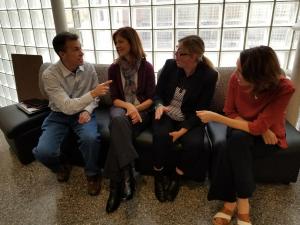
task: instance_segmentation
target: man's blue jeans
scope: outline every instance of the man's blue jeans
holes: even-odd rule
[[[58,112],[54,112],[52,111],[43,123],[42,128],[42,134],[39,139],[38,145],[33,149],[33,153],[36,159],[42,163],[54,172],[60,171],[61,167],[61,151],[60,147],[66,135],[72,130],[76,133],[79,138],[78,142],[80,150],[83,156],[85,163],[85,172],[87,176],[92,176],[100,174],[100,169],[98,163],[99,154],[100,148],[100,135],[98,131],[95,113],[91,114],[91,119],[89,122],[82,124],[78,124],[78,118],[79,114],[73,115],[68,115]]]

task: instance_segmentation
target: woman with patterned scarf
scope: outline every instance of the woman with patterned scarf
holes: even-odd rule
[[[104,169],[104,176],[110,179],[110,193],[105,210],[109,213],[114,211],[119,207],[121,200],[128,200],[132,198],[135,190],[135,180],[133,176],[133,164],[138,155],[133,145],[133,139],[144,130],[151,120],[150,109],[152,105],[152,101],[155,91],[155,80],[153,67],[145,58],[145,54],[141,42],[137,33],[132,27],[124,27],[119,29],[113,34],[113,38],[119,57],[109,68],[108,72],[109,80],[113,80],[110,89],[113,105],[110,111],[111,118],[110,125],[111,142]]]

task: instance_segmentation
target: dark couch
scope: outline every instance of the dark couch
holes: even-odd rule
[[[23,164],[27,164],[34,160],[31,151],[33,147],[37,144],[38,138],[41,132],[40,128],[43,120],[48,115],[49,110],[30,116],[17,109],[16,105],[12,105],[6,107],[0,108],[0,127],[4,134],[11,148],[17,155],[20,160]],[[254,164],[256,180],[266,182],[281,182],[283,183],[296,182],[299,171],[300,163],[300,133],[287,122],[287,137],[289,148],[274,155],[274,156],[256,160]],[[134,143],[139,154],[139,158],[136,162],[136,166],[139,171],[144,174],[149,174],[152,170],[152,156],[151,152],[152,146],[152,140],[151,127],[142,133],[137,138]],[[214,166],[214,160],[219,148],[223,145],[225,140],[226,128],[223,124],[209,123],[207,127],[207,133],[205,139],[205,152],[211,156],[210,167],[212,172]],[[99,122],[100,131],[102,135],[100,165],[103,166],[109,144],[109,132],[108,128],[109,120],[109,116],[108,109],[111,104],[111,100],[109,96],[105,96],[101,98],[100,105],[96,110],[97,119]],[[228,79],[234,68],[218,68],[219,74],[219,78],[211,109],[215,111],[222,111]],[[82,164],[82,158],[80,153],[77,148],[75,134],[71,133],[65,140],[62,147],[63,151],[70,155],[73,163]],[[96,64],[95,66],[100,82],[107,80],[107,73],[108,65],[102,65]],[[50,64],[43,64],[40,69],[39,77],[44,70]],[[40,82],[40,89],[43,90],[42,84]]]

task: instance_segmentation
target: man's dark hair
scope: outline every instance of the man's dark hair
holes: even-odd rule
[[[54,49],[58,56],[60,51],[64,51],[65,49],[66,42],[71,40],[72,41],[78,40],[79,39],[78,35],[73,33],[67,32],[60,32],[62,33],[58,33],[54,38],[52,42]]]

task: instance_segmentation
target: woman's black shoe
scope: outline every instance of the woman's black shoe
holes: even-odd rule
[[[135,180],[133,176],[133,171],[131,167],[130,167],[123,171],[123,175],[122,190],[123,190],[122,197],[123,200],[128,200],[132,199],[135,191]]]
[[[166,199],[169,201],[174,201],[174,200],[176,197],[178,193],[180,188],[180,184],[181,176],[175,172],[176,173],[171,176],[169,185],[166,192]]]
[[[110,192],[108,200],[107,199],[106,212],[109,213],[113,212],[119,207],[121,200],[121,184],[120,182],[112,181],[110,183]]]
[[[161,202],[165,202],[166,201],[165,190],[165,182],[164,177],[161,171],[155,171],[154,179],[155,193],[156,198]]]

